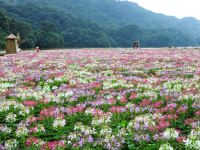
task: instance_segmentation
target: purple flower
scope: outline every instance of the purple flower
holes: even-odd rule
[[[145,136],[145,140],[148,141],[150,141],[150,137],[147,133]]]
[[[159,135],[157,134],[155,134],[153,138],[154,138],[155,142],[156,141],[159,139]]]
[[[5,147],[4,146],[0,144],[0,150],[5,150]]]
[[[82,138],[81,138],[78,143],[79,143],[79,146],[82,147],[84,143],[84,139]]]
[[[137,113],[140,112],[140,108],[138,107],[136,107],[135,109],[135,113],[136,111]]]
[[[92,136],[89,136],[88,138],[88,142],[91,143],[93,142],[93,140]]]
[[[140,138],[138,134],[135,134],[134,137],[134,141],[138,141],[136,142],[140,141]]]
[[[40,81],[40,76],[36,76],[35,79],[36,81]]]
[[[137,123],[134,124],[134,129],[137,130],[141,129],[140,128],[140,125]]]

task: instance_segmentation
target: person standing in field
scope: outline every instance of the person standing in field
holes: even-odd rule
[[[40,52],[40,48],[37,46],[35,50],[36,52]]]

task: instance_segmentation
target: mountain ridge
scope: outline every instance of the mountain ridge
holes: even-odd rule
[[[63,41],[62,47],[93,47],[91,46],[100,47],[130,47],[134,39],[135,40],[140,40],[143,44],[141,45],[147,47],[174,46],[194,46],[199,45],[200,40],[200,21],[191,17],[187,17],[180,19],[173,16],[168,16],[150,11],[143,8],[136,3],[127,1],[105,0],[76,0],[76,2],[73,0],[42,0],[44,1],[36,0],[10,0],[13,2],[9,2],[4,0],[0,0],[0,10],[5,12],[4,14],[19,21],[20,23],[20,20],[30,25],[30,28],[35,31],[43,33],[40,28],[43,21],[45,21],[57,28],[56,33]],[[37,42],[33,42],[32,47],[42,42],[35,37]],[[94,42],[94,37],[99,38]],[[78,40],[71,37],[75,36]],[[44,47],[48,48],[48,44]],[[85,44],[81,44],[82,41]]]

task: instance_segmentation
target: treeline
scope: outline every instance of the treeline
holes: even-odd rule
[[[51,48],[74,47],[111,47],[114,43],[114,41],[111,36],[110,36],[96,24],[91,22],[80,19],[76,19],[72,17],[62,15],[62,13],[58,14],[55,12],[51,14],[45,15],[45,18],[49,15],[50,19],[46,19],[42,19],[43,14],[39,18],[32,22],[27,21],[17,18],[10,17],[6,14],[0,10],[0,49],[5,48],[5,37],[11,33],[15,34],[20,33],[22,41],[21,47],[25,49],[28,48],[32,48],[36,46],[40,46],[42,48]],[[37,14],[36,12],[32,12],[33,14]]]
[[[53,30],[55,28],[54,27],[51,23],[45,22],[41,23],[40,27],[38,28],[33,28],[31,24],[27,22],[9,17],[6,15],[1,11],[0,12],[0,49],[6,48],[5,47],[6,43],[5,39],[6,41],[5,37],[11,33],[15,34],[20,33],[21,38],[22,42],[20,46],[23,48],[32,48],[38,45],[44,48],[48,48],[49,47],[53,48],[62,47],[64,46],[63,38],[62,35]]]
[[[118,7],[113,3],[118,3],[114,0],[107,0],[103,2],[99,0],[78,0],[79,4],[71,0],[66,1],[46,0],[41,1],[35,0],[0,0],[0,49],[5,48],[5,37],[11,33],[15,34],[20,33],[22,40],[21,48],[25,49],[32,48],[36,46],[43,48],[58,48],[67,47],[71,48],[88,47],[131,47],[134,40],[140,40],[142,46],[145,47],[179,46],[199,45],[200,41],[192,36],[174,28],[160,28],[157,26],[153,29],[147,27],[143,28],[133,23],[129,25],[128,24],[120,25],[120,20],[128,21],[120,15],[120,11],[126,12],[124,7],[121,3]],[[113,8],[112,11],[108,12],[109,16],[100,11],[99,4],[104,5],[102,8]],[[85,10],[85,6],[87,3],[88,11]],[[135,10],[140,9],[139,7],[134,6]],[[83,11],[78,12],[76,8]],[[67,9],[64,10],[65,5]],[[141,14],[143,12],[138,10]]]

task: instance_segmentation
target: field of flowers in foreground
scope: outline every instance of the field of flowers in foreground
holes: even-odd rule
[[[121,49],[117,50],[76,50],[44,51],[39,53],[31,52],[24,52],[17,54],[0,57],[0,150],[4,149],[13,150],[18,149],[23,150],[35,150],[39,149],[46,150],[62,149],[99,150],[157,150],[198,150],[200,147],[200,50],[125,50]]]

